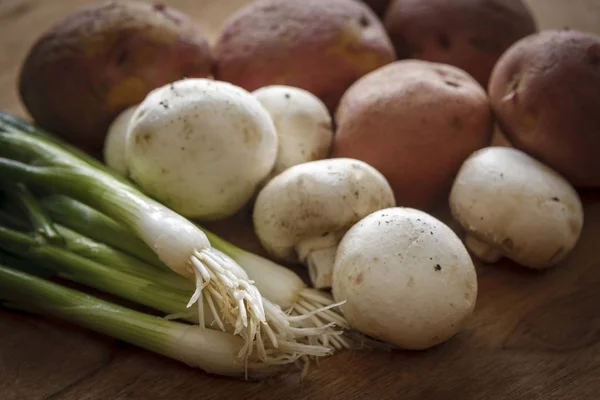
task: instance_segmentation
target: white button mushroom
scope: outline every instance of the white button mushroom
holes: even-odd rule
[[[326,158],[328,157],[333,138],[332,120],[328,110],[324,103],[317,97],[308,91],[299,88],[281,85],[274,85],[261,88],[252,92],[270,114],[274,122],[279,138],[279,147],[277,159],[272,174],[273,176],[294,165]]]
[[[139,106],[131,120],[127,139],[126,156],[130,177],[148,193],[179,213],[189,217],[201,219],[218,219],[234,215],[253,196],[258,186],[273,168],[277,153],[277,136],[274,125],[269,114],[252,94],[243,89],[228,83],[203,79],[185,79],[153,90]]]
[[[577,192],[565,179],[552,169],[519,150],[505,147],[490,147],[475,152],[464,162],[455,180],[450,196],[450,207],[453,216],[466,231],[465,244],[474,255],[486,262],[494,262],[503,256],[529,268],[547,268],[557,264],[567,256],[579,239],[583,224],[583,207]]]
[[[308,162],[291,167],[275,177],[258,193],[253,213],[254,229],[263,246],[271,256],[283,261],[292,262],[299,262],[309,267],[309,274],[314,286],[318,288],[331,287],[331,270],[337,245],[347,229],[363,217],[374,211],[396,205],[393,192],[389,184],[379,172],[364,162],[352,159],[340,158]]]
[[[137,104],[128,108],[119,114],[111,124],[109,127],[105,140],[103,152],[105,163],[116,172],[123,176],[127,176],[126,152],[125,154],[126,136],[127,136],[129,123],[137,108]]]
[[[466,323],[474,310],[477,294],[477,278],[474,266],[468,252],[458,236],[446,225],[427,213],[411,208],[396,207],[377,211],[369,215],[349,229],[338,246],[333,272],[333,294],[336,301],[346,301],[340,308],[350,325],[356,329],[379,340],[407,349],[425,349],[441,343],[456,334]]]

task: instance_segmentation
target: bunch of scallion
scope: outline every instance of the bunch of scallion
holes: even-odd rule
[[[0,113],[0,265],[0,300],[12,307],[61,318],[187,363],[212,373],[258,377],[270,375],[312,357],[322,357],[349,346],[341,330],[348,327],[328,294],[311,289],[292,271],[234,246],[146,196],[129,182],[113,173],[102,164],[35,127],[6,113]],[[48,273],[157,310],[157,316],[145,314],[104,301],[44,279]]]

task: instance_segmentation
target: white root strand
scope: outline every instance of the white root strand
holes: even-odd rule
[[[334,333],[338,332],[328,332],[328,334],[322,334],[320,337],[322,345],[327,346],[325,343],[329,343],[330,340],[335,348],[339,350],[339,346],[343,344],[337,343],[339,339]],[[310,312],[301,306],[295,305],[297,311],[302,314],[307,314]],[[315,316],[312,317],[314,318],[313,323],[317,326],[322,326],[324,323]],[[349,345],[344,347],[349,348]]]
[[[347,321],[343,317],[332,312],[326,309],[320,313],[319,317],[323,318],[335,323],[342,328],[349,328]],[[303,307],[308,310],[313,310],[319,306],[317,306],[305,300],[297,300],[297,304]]]
[[[195,277],[196,289],[189,302],[188,307],[196,303],[198,307],[199,324],[204,327],[205,321],[204,309],[205,303],[213,316],[214,321],[221,330],[226,330],[227,326],[244,339],[244,344],[237,355],[243,358],[246,365],[252,357],[266,364],[287,364],[302,360],[305,368],[311,357],[317,358],[332,354],[334,350],[349,347],[347,343],[342,337],[343,331],[334,331],[334,327],[347,325],[343,317],[331,310],[341,304],[334,304],[333,300],[312,289],[302,289],[299,300],[290,310],[291,315],[286,314],[281,308],[265,300],[258,290],[240,267],[227,257],[207,249],[195,252],[191,260]],[[264,340],[265,335],[269,340]]]
[[[217,311],[212,298],[211,296],[207,296],[206,298],[207,302],[215,323],[216,323],[221,330],[225,331],[225,327]]]

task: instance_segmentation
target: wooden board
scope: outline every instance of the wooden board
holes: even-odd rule
[[[388,399],[498,399],[591,400],[600,398],[600,229],[600,204],[588,203],[585,231],[577,250],[566,264],[545,273],[531,273],[506,263],[494,266],[478,266],[479,294],[475,316],[466,329],[446,344],[425,352],[401,352],[385,353],[345,352],[325,360],[300,384],[295,376],[276,382],[251,383],[210,376],[159,356],[66,324],[0,310],[0,400],[174,399]],[[87,0],[0,0],[0,108],[23,115],[15,89],[19,65],[37,35],[75,7],[91,2]],[[529,0],[543,28],[568,26],[591,31],[600,31],[600,3],[596,0]],[[198,19],[211,39],[215,37],[224,18],[247,0],[174,0],[167,3],[186,11]],[[260,249],[247,225],[232,221],[213,225],[214,229],[253,251]]]

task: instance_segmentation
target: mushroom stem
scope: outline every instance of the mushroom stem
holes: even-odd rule
[[[498,251],[495,247],[481,240],[470,234],[467,234],[464,241],[466,246],[477,258],[486,263],[495,263],[502,257],[502,253]]]
[[[310,279],[313,286],[318,289],[326,289],[331,288],[332,282],[332,273],[335,256],[338,244],[344,232],[330,232],[321,236],[307,239],[300,242],[296,247],[298,258],[301,263],[308,266]]]
[[[338,246],[316,250],[309,254],[307,261],[310,279],[314,287],[318,289],[324,289],[331,288],[332,282],[332,273],[335,255]]]

